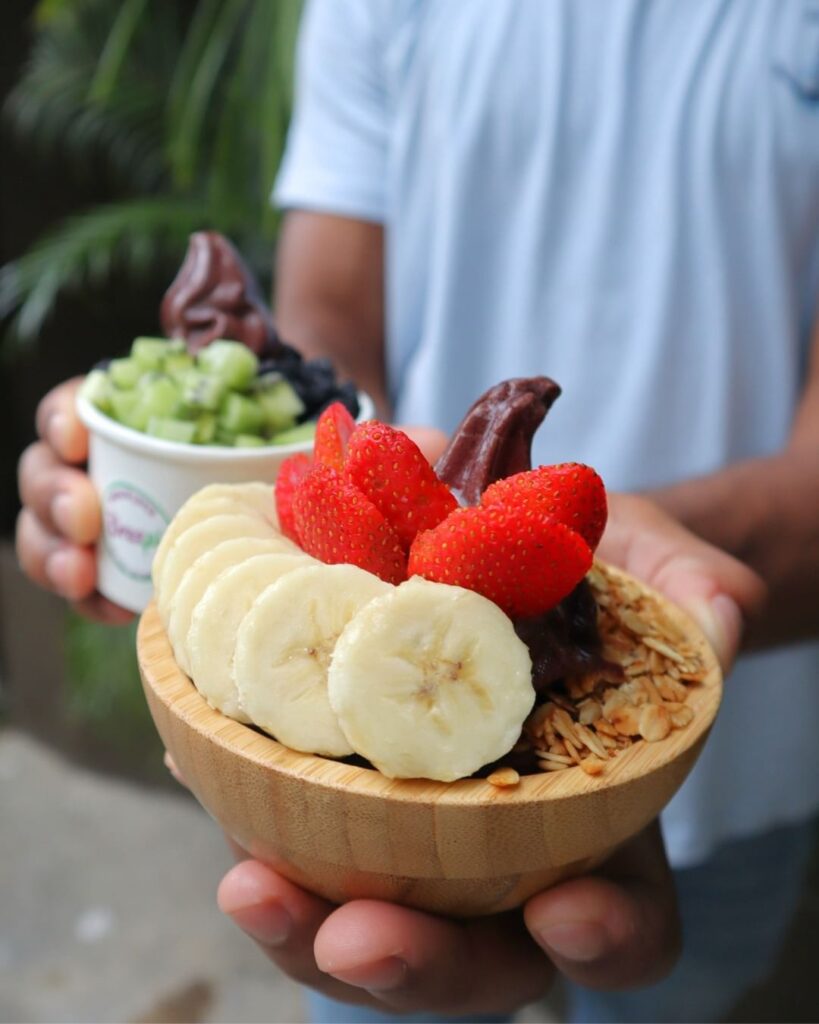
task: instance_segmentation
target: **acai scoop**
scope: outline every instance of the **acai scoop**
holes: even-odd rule
[[[185,259],[161,303],[160,316],[162,327],[167,336],[183,338],[189,350],[195,352],[216,339],[228,339],[242,342],[258,356],[265,354],[277,341],[270,311],[262,299],[255,281],[246,265],[228,240],[216,232],[203,231],[192,234]]]
[[[460,495],[465,504],[475,505],[486,488],[497,480],[531,469],[531,445],[534,434],[561,391],[560,387],[547,376],[529,378],[513,378],[493,386],[471,406],[435,467],[437,475]]]
[[[222,235],[214,231],[200,231],[191,235],[187,252],[179,271],[163,297],[160,308],[160,318],[163,331],[169,337],[184,339],[188,351],[195,353],[217,339],[240,341],[260,358],[260,374],[278,373],[287,378],[305,404],[303,419],[313,419],[332,401],[341,401],[355,417],[359,412],[357,390],[353,382],[339,382],[332,364],[326,359],[304,360],[299,352],[279,338],[270,309],[263,299],[255,278],[233,245]]]
[[[474,505],[478,503],[484,490],[498,480],[531,469],[531,445],[535,433],[562,389],[547,376],[509,379],[489,389],[470,408],[435,467],[437,476],[460,494],[463,502]],[[597,626],[597,608],[591,589],[583,580],[570,595],[549,611],[535,618],[515,620],[518,636],[527,644],[533,664],[533,685],[538,692],[570,675],[604,667],[615,670],[600,657],[601,643]]]

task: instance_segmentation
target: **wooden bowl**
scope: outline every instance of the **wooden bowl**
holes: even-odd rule
[[[476,778],[446,784],[419,780],[390,780],[375,771],[292,751],[271,738],[212,709],[178,667],[153,603],[144,613],[138,631],[138,657],[147,700],[161,738],[199,802],[240,846],[296,883],[337,903],[363,897],[383,899],[449,915],[472,916],[515,908],[540,889],[593,868],[656,817],[682,783],[698,756],[719,707],[722,683],[719,667],[709,646],[687,617],[659,595],[654,595],[699,654],[707,670],[703,682],[692,687],[687,701],[695,713],[691,723],[656,744],[639,741],[607,762],[604,774],[592,778],[579,768],[523,777],[518,785],[503,789]]]

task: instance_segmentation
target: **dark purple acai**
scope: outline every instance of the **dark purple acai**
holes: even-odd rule
[[[270,309],[264,301],[252,273],[229,241],[217,232],[201,231],[191,235],[186,256],[174,280],[163,297],[160,309],[160,319],[165,335],[184,339],[188,350],[194,353],[217,339],[235,340],[249,347],[260,359],[260,374],[280,374],[289,381],[305,405],[303,420],[315,418],[332,401],[341,401],[355,417],[359,411],[356,387],[351,383],[339,384],[331,361],[324,359],[305,361],[297,351],[281,339],[275,327]]]
[[[438,476],[459,493],[464,502],[475,506],[486,488],[497,480],[531,469],[531,447],[533,436],[560,393],[560,387],[549,377],[509,379],[488,390],[470,408],[435,467]],[[591,588],[584,580],[555,607],[540,616],[514,621],[516,632],[528,647],[533,665],[533,683],[537,692],[568,676],[607,666],[600,655],[601,645],[597,624],[597,607]]]

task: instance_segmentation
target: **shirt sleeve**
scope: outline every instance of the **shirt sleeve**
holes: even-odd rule
[[[272,196],[278,207],[311,209],[383,223],[385,217],[387,142],[386,104],[376,12],[383,0],[308,0],[303,16],[297,45],[295,103],[284,156]]]

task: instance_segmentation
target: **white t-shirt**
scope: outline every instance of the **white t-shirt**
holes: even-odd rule
[[[535,463],[579,460],[597,467],[611,490],[644,489],[716,470],[738,459],[775,453],[785,443],[800,394],[819,287],[819,0],[663,0],[311,0],[300,35],[295,115],[275,195],[278,204],[375,220],[386,225],[388,377],[398,420],[453,428],[478,393],[505,377],[546,373],[564,389],[535,440]],[[694,771],[663,817],[670,853],[677,866],[699,862],[718,842],[807,817],[819,810],[819,645],[807,645],[743,659],[729,681],[720,718]]]

